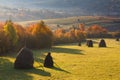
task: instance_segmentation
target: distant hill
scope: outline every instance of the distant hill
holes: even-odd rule
[[[43,22],[44,20],[46,24],[53,30],[57,29],[58,28],[62,28],[69,29],[71,27],[76,26],[80,23],[84,23],[85,25],[85,27],[89,27],[95,24],[102,25],[100,26],[104,27],[110,31],[115,31],[120,30],[120,18],[109,17],[99,16],[81,16],[77,17],[71,17],[65,18],[51,19],[43,19]],[[24,26],[28,26],[30,24],[35,23],[40,21],[41,20],[37,20],[33,21],[29,21],[17,22],[15,22]],[[58,24],[59,26],[60,27],[57,26]],[[78,20],[79,18],[79,22]]]

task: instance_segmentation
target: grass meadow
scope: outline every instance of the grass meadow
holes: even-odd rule
[[[13,65],[16,57],[16,53],[5,56],[0,57],[0,80],[120,80],[120,41],[118,42],[114,40],[116,39],[105,39],[105,40],[107,44],[107,48],[99,48],[98,45],[98,41],[99,43],[100,39],[93,39],[94,41],[94,47],[92,48],[88,48],[86,45],[86,43],[82,43],[82,44],[81,48],[77,43],[60,45],[54,46],[49,50],[50,49],[38,50],[33,50],[35,60],[34,65],[35,68],[33,69],[21,70],[17,70],[13,68]],[[51,51],[53,59],[55,63],[54,66],[56,67],[52,68],[47,68],[43,67],[43,65],[44,59],[48,51]]]

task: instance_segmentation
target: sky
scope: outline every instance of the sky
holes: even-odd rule
[[[13,15],[16,13],[16,9],[18,14],[19,13],[21,12],[18,12],[20,9],[25,9],[23,10],[24,14],[24,15],[28,13],[24,10],[37,10],[39,13],[39,10],[44,9],[44,13],[46,9],[50,12],[49,10],[52,10],[51,12],[51,14],[53,10],[53,12],[55,15],[59,16],[56,12],[67,13],[69,14],[70,13],[76,15],[89,15],[93,14],[97,15],[101,14],[100,15],[111,13],[115,15],[118,14],[116,15],[120,14],[120,0],[0,0],[0,9],[1,13],[0,14],[0,18],[6,18],[3,16],[10,15],[10,14]],[[35,12],[31,12],[31,14],[35,14]],[[45,18],[47,14],[48,15],[50,15],[46,13]],[[28,12],[29,16],[31,15]],[[36,14],[38,14],[37,11]],[[64,14],[66,15],[68,14]],[[52,16],[54,16],[53,14]],[[60,15],[61,17],[61,14]]]
[[[107,3],[111,4],[112,1],[112,3],[115,2],[120,2],[120,0],[0,0],[0,6],[6,7],[10,7],[14,8],[12,7],[19,8],[23,7],[26,8],[44,8],[42,7],[51,8],[69,8],[76,7],[74,8],[87,7],[85,8],[90,7],[94,6],[93,5],[97,6],[98,3],[98,7],[101,3],[101,7],[102,6],[104,2],[107,6],[108,4]]]

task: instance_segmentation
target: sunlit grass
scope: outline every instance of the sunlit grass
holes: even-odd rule
[[[0,58],[0,80],[120,80],[120,42],[118,42],[113,39],[105,39],[107,44],[107,48],[99,48],[98,45],[99,39],[94,39],[95,43],[93,48],[88,48],[84,42],[81,47],[76,44],[61,45],[57,46],[53,46],[53,48],[49,50],[50,49],[44,50],[33,50],[35,61],[34,65],[35,69],[27,70],[17,70],[13,68],[13,65],[15,58],[16,55],[12,55],[1,57]],[[43,67],[43,65],[44,59],[48,51],[51,51],[55,64],[54,63],[55,68],[51,68],[53,69]]]

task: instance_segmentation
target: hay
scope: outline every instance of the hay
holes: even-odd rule
[[[101,39],[100,43],[99,41],[99,47],[106,47],[106,43],[104,39]]]
[[[87,40],[87,46],[89,47],[93,47],[93,41],[91,40]]]
[[[81,46],[81,42],[80,43],[79,41],[78,46]]]
[[[25,48],[22,48],[19,52],[17,56],[14,64],[14,68],[19,69],[28,69],[33,68],[34,58],[33,59],[33,54],[28,48],[24,47]]]
[[[53,60],[50,52],[49,52],[46,57],[44,63],[44,67],[48,67],[49,68],[53,67]]]
[[[119,41],[119,38],[116,38],[116,41]]]

